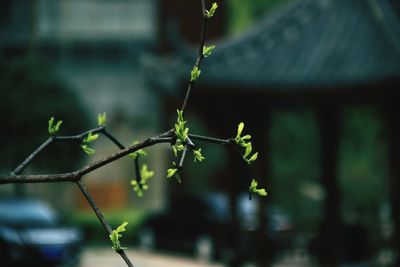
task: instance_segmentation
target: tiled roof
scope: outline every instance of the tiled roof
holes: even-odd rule
[[[399,18],[389,6],[387,0],[299,0],[288,5],[273,15],[266,18],[255,27],[241,36],[228,40],[217,42],[217,47],[211,57],[205,59],[205,66],[199,83],[239,87],[270,88],[281,88],[288,89],[316,87],[332,87],[349,86],[389,79],[400,79],[400,27]],[[182,55],[184,65],[190,66],[194,62],[192,57]]]

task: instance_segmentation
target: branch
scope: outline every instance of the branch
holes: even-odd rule
[[[91,132],[92,133],[96,133],[101,132],[106,129],[103,127],[99,127],[84,132],[80,134],[71,136],[51,136],[45,141],[36,149],[19,165],[9,174],[12,175],[19,175],[32,161],[36,156],[51,144],[54,142],[82,142],[83,138]]]
[[[128,147],[112,154],[96,162],[89,164],[85,166],[81,169],[74,172],[68,173],[45,175],[11,175],[0,177],[0,184],[21,183],[34,183],[57,182],[75,182],[80,180],[82,176],[123,157],[130,153],[134,152],[140,149],[148,147],[160,143],[170,143],[173,137],[164,137],[168,132],[158,136],[150,138],[142,142]]]
[[[111,227],[103,215],[101,211],[90,194],[86,187],[79,181],[76,183],[82,193],[88,202],[95,213],[99,221],[108,235],[111,235],[112,231]],[[124,259],[124,260],[129,267],[133,267],[133,265],[130,260],[125,253],[123,249],[115,251]]]
[[[200,0],[201,1],[202,17],[202,24],[200,38],[200,42],[198,50],[198,55],[194,66],[200,69],[201,64],[204,58],[203,49],[205,42],[205,35],[206,35],[208,16],[207,18],[206,13],[205,0]],[[195,82],[195,80],[190,80],[187,88],[186,93],[181,109],[184,114],[185,109],[190,96],[191,90],[194,86]]]

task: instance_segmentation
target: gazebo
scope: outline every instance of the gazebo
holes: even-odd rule
[[[268,177],[269,169],[268,154],[269,142],[268,137],[270,112],[277,107],[307,106],[315,110],[321,140],[320,181],[325,190],[323,217],[320,227],[320,235],[325,242],[321,246],[321,260],[328,266],[336,266],[338,262],[338,235],[341,226],[340,197],[337,178],[338,147],[343,105],[374,105],[382,112],[388,132],[389,154],[390,194],[392,217],[395,226],[392,244],[396,251],[400,251],[400,198],[398,192],[400,185],[400,108],[398,104],[400,97],[400,10],[395,0],[302,0],[291,2],[259,23],[252,29],[238,37],[216,41],[216,50],[211,57],[207,58],[198,85],[193,92],[189,110],[201,116],[212,129],[218,129],[216,134],[223,136],[232,136],[232,128],[239,120],[244,120],[252,131],[255,147],[264,154],[259,163],[258,175]],[[167,92],[182,90],[195,56],[192,49],[176,51],[173,59],[157,65],[159,75],[153,75],[152,81],[155,88],[167,93],[166,107],[176,108],[174,96]],[[224,184],[233,201],[243,185],[236,173],[235,160],[232,156],[231,168],[225,172]],[[398,259],[396,266],[400,266]]]

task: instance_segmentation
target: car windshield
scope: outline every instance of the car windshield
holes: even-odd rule
[[[3,224],[16,227],[51,227],[56,225],[58,220],[57,215],[54,210],[44,203],[39,201],[31,200],[7,200],[5,201],[0,201],[0,224]]]

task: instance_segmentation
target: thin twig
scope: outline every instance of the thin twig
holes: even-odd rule
[[[50,144],[54,141],[54,137],[50,137],[44,142],[27,157],[21,164],[17,166],[17,168],[13,170],[10,174],[12,176],[20,174],[30,163],[34,158]]]
[[[112,234],[112,229],[111,227],[103,215],[101,211],[95,202],[93,198],[85,186],[79,181],[76,183],[82,193],[85,197],[88,202],[96,215],[99,221],[102,225],[107,234],[110,235]],[[121,249],[116,251],[124,260],[129,267],[133,267],[134,266],[130,260],[126,255],[124,251],[124,250]]]
[[[247,163],[243,157],[241,152],[239,150],[236,144],[234,143],[230,143],[237,156],[239,157],[243,167],[246,177],[248,177],[249,183],[250,185],[251,181],[250,172],[248,163]],[[253,199],[252,198],[252,193],[253,192],[249,191],[249,200]]]
[[[207,23],[208,19],[206,15],[206,13],[205,0],[200,0],[201,2],[202,16],[202,22],[200,38],[200,42],[198,51],[198,55],[196,59],[195,66],[199,68],[199,70],[204,57],[203,50],[203,48],[205,43],[205,39],[207,27]],[[186,93],[181,109],[183,113],[184,113],[189,99],[192,88],[194,87],[195,81],[190,79],[188,85],[186,92]]]
[[[140,149],[148,147],[160,143],[170,143],[172,138],[173,137],[157,137],[149,138],[142,142],[128,147],[112,154],[96,162],[89,164],[85,166],[81,169],[77,171],[71,173],[67,173],[47,175],[11,175],[0,177],[0,184],[21,183],[35,183],[54,182],[58,182],[75,181],[84,175],[93,171],[120,158],[125,156],[130,153],[134,152]],[[37,181],[34,179],[38,179]]]
[[[84,137],[90,133],[95,133],[100,132],[105,128],[103,127],[99,127],[84,132],[80,134],[71,136],[51,136],[45,141],[37,148],[19,165],[9,174],[12,175],[18,175],[31,163],[34,158],[48,146],[54,142],[70,142],[72,141],[81,142]]]
[[[104,128],[101,132],[102,133],[110,140],[119,148],[121,149],[125,149],[125,146],[114,137],[114,136],[107,132],[108,131]]]
[[[212,143],[228,145],[232,142],[232,138],[228,139],[222,139],[210,137],[199,135],[191,134],[188,135],[191,139],[195,140],[207,142]]]

